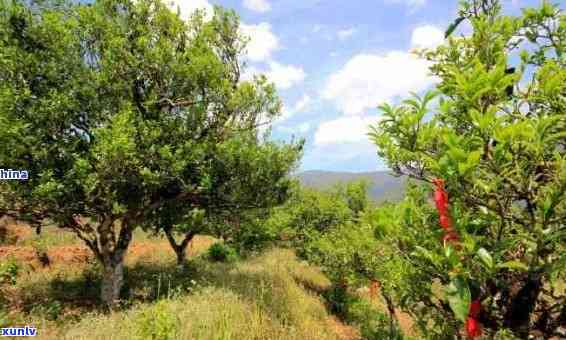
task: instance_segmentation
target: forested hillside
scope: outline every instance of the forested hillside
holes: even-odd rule
[[[390,201],[396,201],[402,198],[406,184],[406,177],[395,176],[389,171],[357,173],[324,171],[313,170],[299,173],[295,176],[300,180],[303,185],[317,189],[328,189],[339,183],[346,183],[356,181],[364,180],[368,182],[368,193],[371,199],[377,202]]]

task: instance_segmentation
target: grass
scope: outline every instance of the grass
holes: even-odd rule
[[[164,271],[161,278],[162,293],[152,297],[158,303],[144,303],[136,306],[127,311],[106,315],[96,314],[83,319],[62,337],[72,339],[121,339],[128,338],[157,339],[334,339],[339,337],[328,325],[329,316],[319,296],[303,288],[299,279],[320,288],[329,285],[328,280],[314,268],[301,270],[304,276],[288,269],[295,266],[304,267],[296,259],[293,253],[287,250],[275,249],[259,257],[236,264],[209,263],[202,259],[195,260],[185,271],[175,273],[173,269]],[[152,273],[151,268],[145,267],[132,268],[130,282],[137,282],[141,273]],[[157,289],[158,282],[154,279],[153,290]],[[141,288],[141,284],[130,288],[136,290]],[[181,282],[183,276],[192,279]]]
[[[355,330],[340,323],[328,313],[319,294],[331,287],[328,279],[316,268],[298,260],[291,250],[273,249],[254,257],[229,263],[210,262],[205,255],[206,250],[217,241],[209,237],[196,237],[188,252],[190,261],[183,269],[177,267],[174,254],[169,248],[166,240],[153,238],[138,230],[126,259],[126,284],[123,291],[124,303],[116,312],[103,313],[98,296],[100,285],[100,267],[90,256],[69,262],[62,255],[47,268],[29,264],[26,257],[16,261],[18,269],[15,282],[0,283],[0,326],[36,325],[40,339],[352,339],[357,337]],[[65,236],[43,232],[47,239],[41,246],[50,254],[55,254],[62,249],[76,251],[79,243]],[[28,239],[36,236],[17,240],[23,249],[34,243]]]

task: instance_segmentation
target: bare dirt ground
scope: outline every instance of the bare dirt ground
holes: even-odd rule
[[[0,245],[0,261],[4,258],[10,258],[33,265],[39,263],[37,252],[35,246],[25,245],[13,245],[35,237],[33,229],[26,225],[9,221],[3,223],[0,219],[0,227],[6,240],[9,240],[10,245]],[[92,252],[77,239],[77,244],[69,245],[63,245],[47,248],[46,252],[49,259],[50,265],[84,263],[93,257]],[[127,259],[141,259],[150,258],[164,251],[168,251],[168,241],[158,238],[150,240],[134,241],[128,250]],[[187,249],[187,256],[194,256],[199,254],[217,241],[211,237],[197,235],[189,245]],[[66,231],[58,231],[63,234]]]

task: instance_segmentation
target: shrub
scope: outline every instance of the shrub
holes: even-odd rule
[[[333,285],[332,288],[323,294],[327,302],[329,308],[331,312],[343,318],[345,318],[348,314],[348,309],[352,299],[353,298],[349,295],[346,287],[341,285]]]
[[[137,331],[137,335],[140,339],[147,340],[149,339],[154,340],[172,340],[177,338],[178,322],[179,322],[177,318],[168,308],[167,304],[164,299],[152,307],[142,310],[137,316],[135,323]]]
[[[363,339],[374,340],[388,339],[391,340],[399,340],[404,338],[402,334],[395,323],[391,323],[390,318],[382,311],[366,299],[360,299],[351,300],[346,318],[348,322],[358,326]]]
[[[12,258],[9,258],[8,261],[0,263],[0,284],[5,283],[15,285],[17,276],[20,269],[20,267],[16,261]]]
[[[63,308],[62,304],[57,301],[53,301],[46,303],[38,304],[31,309],[31,313],[43,316],[48,320],[54,321],[58,320],[61,315]]]
[[[298,255],[309,259],[309,248],[312,242],[336,228],[354,220],[357,212],[350,208],[358,209],[366,205],[365,196],[359,190],[365,190],[365,185],[352,183],[338,186],[330,190],[320,191],[303,187],[299,185],[295,187],[290,199],[285,205],[274,209],[265,223],[267,228],[277,234],[279,239],[290,243],[296,248]]]
[[[278,225],[271,223],[266,223],[270,213],[270,209],[256,209],[258,210],[240,212],[237,216],[233,215],[227,216],[226,214],[222,215],[218,214],[215,218],[218,229],[222,229],[222,232],[218,232],[214,233],[222,236],[226,243],[233,247],[240,255],[254,253],[258,253],[274,243],[278,238]]]
[[[212,261],[221,262],[228,262],[233,261],[236,257],[236,251],[231,246],[221,243],[214,243],[208,250],[208,256]]]

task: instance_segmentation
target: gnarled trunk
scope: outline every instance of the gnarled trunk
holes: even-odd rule
[[[101,298],[105,305],[110,307],[115,305],[119,301],[121,288],[122,288],[124,275],[123,274],[123,259],[114,258],[110,258],[105,261],[103,270],[103,274],[101,290]]]
[[[176,254],[177,264],[178,266],[182,266],[184,264],[186,256],[185,249],[185,248],[179,246],[179,247],[174,248],[175,254]]]
[[[176,255],[177,261],[177,266],[183,266],[185,262],[186,256],[186,249],[189,244],[195,236],[195,232],[187,232],[184,237],[181,243],[178,245],[173,235],[172,228],[169,227],[164,229],[167,238],[170,244]]]
[[[124,277],[123,263],[126,252],[131,240],[133,231],[129,221],[124,218],[121,222],[121,227],[117,241],[112,220],[107,220],[100,224],[98,228],[99,237],[98,242],[100,251],[98,256],[103,266],[103,278],[101,288],[101,298],[103,302],[107,307],[111,308],[116,305],[120,297],[120,292],[123,285]]]

